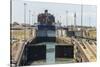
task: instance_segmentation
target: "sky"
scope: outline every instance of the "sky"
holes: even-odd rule
[[[24,3],[28,4],[26,6],[26,23],[29,23],[29,10],[31,11],[30,14],[30,23],[32,24],[37,23],[37,17],[39,13],[43,13],[45,9],[47,9],[49,13],[53,14],[55,17],[55,22],[60,21],[62,24],[62,26],[71,25],[75,24],[74,23],[74,15],[76,12],[76,25],[81,25],[81,5],[77,4],[60,3],[56,3],[42,2],[30,1],[18,0],[12,0],[12,22],[24,23]],[[82,18],[83,26],[96,26],[97,20],[96,18],[98,17],[96,15],[97,9],[95,5],[83,5]],[[32,16],[33,14],[33,18]]]

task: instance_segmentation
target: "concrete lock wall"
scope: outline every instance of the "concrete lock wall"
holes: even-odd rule
[[[28,47],[27,55],[28,57],[28,61],[32,61],[33,62],[34,61],[46,59],[46,45],[38,45],[34,46]]]
[[[64,46],[60,45],[57,45],[55,49],[57,50],[55,50],[56,52],[55,51],[56,55],[55,53],[56,58],[73,58],[74,56],[74,47],[73,46],[69,46],[63,45]]]
[[[25,47],[24,54],[25,52],[24,56],[26,56],[27,60],[26,58],[26,62],[25,59],[20,62],[22,64],[19,66],[23,66],[23,61],[25,61],[24,65],[32,65],[30,64],[34,63],[34,61],[44,60],[46,64],[51,64],[56,62],[56,58],[64,58],[65,59],[70,58],[74,58],[74,49],[72,45],[57,45],[57,43],[45,43],[41,45],[30,44],[32,45],[28,46],[27,47],[26,49]],[[27,49],[27,51],[25,50]]]

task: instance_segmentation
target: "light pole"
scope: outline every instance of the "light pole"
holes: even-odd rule
[[[77,26],[76,23],[76,13],[74,13],[74,30],[75,30]]]
[[[32,28],[33,24],[33,14],[31,15],[32,17],[31,16],[32,20],[31,26],[32,24],[31,29],[31,37],[33,37],[33,26]]]
[[[31,33],[31,27],[30,18],[31,10],[29,10],[29,30],[30,30],[29,34],[29,38],[32,36],[30,35]]]
[[[28,4],[24,3],[24,26],[25,24],[24,29],[24,42],[26,39],[26,5]]]
[[[91,17],[89,15],[89,27],[91,27]]]
[[[34,11],[32,17],[33,15],[33,23],[35,23],[35,13]]]
[[[34,13],[35,14],[33,11],[32,18],[32,26],[38,25],[35,23]],[[32,27],[31,30],[32,37],[34,37],[35,33],[34,34],[34,29],[33,28],[35,27]]]
[[[68,11],[66,11],[66,26],[68,26]]]
[[[25,24],[24,28],[25,26],[24,31],[24,41],[26,41],[27,40],[26,35],[26,8],[27,4],[25,2],[24,5],[24,26]],[[26,63],[27,61],[27,47],[25,50],[25,59],[24,57],[25,61],[22,63]],[[26,45],[26,42],[25,43]]]
[[[83,38],[83,5],[81,5],[81,35]]]
[[[61,15],[60,17],[60,24],[61,22]]]
[[[32,24],[35,23],[35,12],[33,12],[32,17]]]
[[[34,16],[32,13],[32,25],[34,21],[33,22]]]
[[[29,10],[29,24],[31,24],[30,21],[31,10]]]

